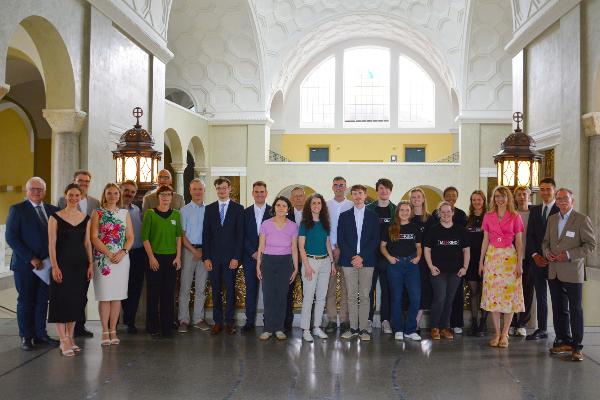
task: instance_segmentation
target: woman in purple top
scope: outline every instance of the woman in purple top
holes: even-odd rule
[[[495,335],[489,343],[491,347],[508,347],[508,333],[514,312],[521,312],[525,311],[521,276],[522,272],[523,249],[522,234],[524,230],[521,217],[515,210],[512,193],[506,187],[500,186],[494,189],[491,197],[490,212],[485,214],[482,226],[484,233],[481,252],[479,271],[483,276],[483,287],[481,308],[492,313]],[[500,322],[501,314],[505,314],[502,329],[500,331]]]
[[[273,217],[263,222],[259,232],[259,243],[256,268],[258,279],[262,280],[263,286],[264,319],[265,323],[264,331],[260,336],[260,340],[267,340],[274,334],[280,341],[287,338],[283,331],[289,285],[296,277],[298,269],[298,226],[287,218],[287,214],[291,207],[291,203],[286,197],[280,196],[275,199],[271,211]]]

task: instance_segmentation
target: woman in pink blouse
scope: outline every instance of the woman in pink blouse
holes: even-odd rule
[[[493,347],[508,347],[508,334],[513,315],[513,313],[525,311],[522,284],[522,263],[524,251],[522,237],[524,229],[522,219],[515,209],[512,193],[506,187],[500,186],[495,188],[491,197],[490,212],[486,213],[484,217],[482,227],[484,231],[479,267],[479,273],[483,275],[483,287],[481,308],[492,313],[495,335],[489,343]],[[500,322],[501,314],[504,314],[504,320],[500,331]]]
[[[262,223],[259,233],[259,243],[256,268],[258,279],[262,280],[264,311],[264,331],[260,336],[260,340],[268,340],[275,333],[276,338],[280,340],[287,339],[283,331],[286,312],[287,296],[289,285],[295,279],[298,269],[298,226],[287,218],[287,214],[291,207],[291,202],[285,197],[281,196],[276,198],[271,209],[274,216]]]

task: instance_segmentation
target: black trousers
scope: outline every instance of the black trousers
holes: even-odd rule
[[[293,271],[293,264],[291,255],[268,255],[264,254],[262,260],[261,267],[263,278],[263,288],[264,318],[265,320],[264,331],[273,333],[284,329],[286,313],[286,304],[284,300],[289,290],[289,280]]]
[[[389,285],[389,281],[387,273],[387,267],[389,263],[385,258],[380,258],[373,271],[372,283],[370,293],[369,292],[370,307],[368,320],[373,321],[373,316],[376,309],[375,288],[376,290],[377,280],[379,279],[381,291],[380,317],[380,321],[390,321],[391,317],[391,302]]]
[[[453,328],[458,327],[462,328],[464,325],[464,277],[460,277],[460,282],[456,290],[452,305],[452,309],[450,319],[450,326]]]
[[[449,273],[443,272],[436,276],[432,276],[431,280],[433,291],[433,296],[431,308],[431,328],[451,328],[451,311],[456,294],[456,290],[461,285],[462,279],[455,272]]]
[[[535,274],[536,272],[534,268],[537,268],[533,260],[529,261],[526,258],[523,262],[523,274],[522,279],[524,300],[525,306],[525,311],[520,313],[516,313],[513,318],[513,322],[511,325],[518,328],[525,327],[529,322],[531,318],[531,315],[535,290]]]
[[[128,287],[128,298],[122,301],[123,315],[123,321],[126,326],[135,326],[135,322],[144,280],[144,274],[148,266],[148,258],[144,248],[140,248],[132,249],[129,253],[130,263]]]
[[[537,315],[538,329],[546,331],[547,329],[548,305],[547,299],[548,285],[548,267],[539,267],[533,263],[534,271],[534,285],[537,304]]]
[[[147,315],[146,328],[149,333],[156,333],[160,332],[163,336],[171,336],[172,326],[174,318],[174,292],[176,280],[176,270],[173,264],[176,254],[164,255],[154,254],[159,263],[159,269],[156,271],[151,270],[149,266],[146,270],[147,286]]]
[[[294,315],[293,308],[293,294],[297,279],[298,280],[302,290],[302,281],[301,277],[302,271],[302,265],[299,261],[298,273],[294,282],[290,283],[289,286],[287,295],[286,310],[285,318],[284,322],[284,326],[286,330],[291,330],[293,326]]]
[[[584,326],[582,300],[583,283],[574,283],[562,282],[557,278],[548,280],[551,295],[554,325],[557,340],[561,340],[564,343],[572,345],[574,349],[581,350],[584,331]]]

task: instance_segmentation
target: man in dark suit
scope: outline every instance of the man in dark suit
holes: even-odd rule
[[[27,199],[21,203],[11,206],[6,225],[6,240],[13,250],[10,267],[13,272],[16,289],[18,293],[17,304],[17,318],[21,343],[21,349],[27,351],[32,350],[34,345],[43,344],[58,345],[58,341],[49,337],[46,331],[46,324],[49,290],[49,286],[37,275],[32,270],[43,270],[43,260],[48,258],[48,217],[59,209],[55,206],[43,203],[46,190],[46,183],[40,177],[33,177],[26,182]]]
[[[271,205],[266,204],[266,199],[268,194],[266,182],[258,181],[253,184],[252,195],[254,199],[255,203],[244,210],[244,246],[243,267],[246,290],[245,308],[246,318],[246,322],[240,332],[247,333],[253,331],[255,327],[256,312],[259,290],[259,281],[257,277],[256,269],[257,253],[259,241],[259,233],[261,223],[270,218]]]
[[[548,282],[550,289],[555,325],[556,338],[561,341],[561,345],[554,345],[550,350],[550,354],[559,354],[571,351],[573,361],[583,361],[582,344],[584,329],[582,298],[582,290],[585,277],[585,258],[595,250],[596,244],[596,234],[590,218],[575,211],[573,207],[575,201],[571,190],[562,187],[556,193],[556,202],[560,211],[549,218],[542,246],[543,255],[549,261],[548,274]],[[572,338],[569,334],[569,326],[572,333]]]
[[[234,314],[235,306],[235,280],[237,269],[243,256],[243,249],[244,207],[230,199],[231,183],[227,178],[218,178],[214,182],[218,200],[206,206],[203,224],[203,259],[205,267],[209,272],[212,288],[213,310],[213,319],[215,323],[211,332],[214,336],[219,334],[223,329],[222,285],[225,284],[226,296],[225,331],[229,334],[235,334]]]
[[[547,323],[548,311],[547,296],[548,262],[543,255],[542,250],[542,244],[545,233],[548,217],[560,211],[555,204],[555,194],[556,186],[555,181],[551,178],[545,178],[540,181],[539,189],[539,193],[542,200],[542,204],[531,207],[530,212],[526,235],[526,246],[525,255],[526,259],[531,261],[534,278],[525,284],[534,284],[537,306],[537,322],[538,326],[535,331],[526,337],[527,340],[538,340],[547,338]],[[530,288],[523,287],[524,291],[530,290]]]
[[[353,208],[340,214],[337,230],[337,243],[340,250],[339,265],[343,267],[348,296],[348,305],[350,324],[350,329],[340,336],[344,339],[350,339],[359,334],[362,341],[368,341],[372,338],[368,332],[368,319],[370,307],[369,294],[371,288],[373,269],[379,259],[377,255],[380,243],[380,236],[379,219],[376,213],[365,207],[366,189],[363,185],[352,185],[351,194],[354,204]],[[360,295],[360,304],[357,300]]]
[[[79,186],[83,195],[78,205],[79,210],[90,217],[94,211],[100,207],[100,203],[98,199],[88,195],[88,192],[92,177],[90,172],[86,170],[79,170],[74,173],[74,178],[73,182]],[[74,333],[74,336],[87,337],[93,337],[93,333],[89,331],[85,328],[86,319],[76,322]],[[64,209],[66,206],[66,199],[63,197],[59,197],[58,204],[59,209]],[[85,303],[87,307],[87,291],[89,287],[89,281],[86,282],[86,296]]]

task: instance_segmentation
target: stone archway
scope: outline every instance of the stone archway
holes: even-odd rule
[[[175,129],[169,128],[164,133],[165,155],[168,146],[171,162],[169,164],[166,155],[165,158],[165,168],[171,170],[173,177],[174,188],[176,192],[183,195],[185,190],[184,181],[184,172],[187,165],[187,158],[184,158],[184,153],[179,134]]]
[[[409,200],[410,191],[416,188],[421,188],[425,194],[425,196],[427,203],[427,212],[431,213],[435,210],[440,202],[443,201],[443,191],[438,188],[432,186],[426,185],[420,185],[409,189],[405,192],[401,198],[401,200]]]

